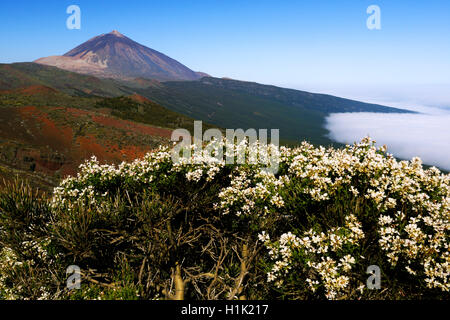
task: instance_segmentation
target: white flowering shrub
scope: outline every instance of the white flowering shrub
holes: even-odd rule
[[[192,155],[188,157],[181,157],[174,163],[171,147],[162,146],[156,151],[148,154],[142,159],[138,159],[131,163],[124,162],[118,166],[110,165],[100,165],[95,156],[80,166],[80,170],[76,177],[68,177],[54,190],[53,201],[53,207],[71,206],[75,203],[102,205],[102,199],[107,199],[108,194],[125,190],[131,193],[139,192],[143,190],[154,190],[161,191],[166,189],[172,193],[187,184],[197,184],[201,181],[206,182],[211,182],[225,176],[230,180],[235,189],[244,187],[238,184],[238,179],[235,175],[245,175],[245,171],[256,178],[255,182],[260,182],[250,190],[242,191],[250,194],[246,196],[241,195],[239,200],[245,202],[261,198],[264,194],[277,192],[271,184],[278,184],[273,174],[266,173],[271,156],[275,158],[279,157],[278,150],[272,145],[261,145],[257,142],[250,144],[245,140],[238,144],[231,144],[225,140],[210,144],[205,150],[198,150],[193,144],[188,151]],[[223,208],[234,205],[231,202],[227,204],[226,199],[233,191],[224,189],[220,196],[225,201],[217,205]],[[224,157],[232,158],[235,163],[231,165],[225,164],[225,159],[219,159],[215,156],[220,148]],[[276,202],[282,200],[276,197],[272,200]],[[241,179],[247,180],[249,178],[241,177]],[[238,167],[238,171],[233,169]]]
[[[269,250],[269,256],[274,265],[267,274],[267,281],[275,284],[277,288],[281,288],[285,285],[292,286],[299,282],[307,286],[313,293],[322,286],[326,297],[330,299],[334,299],[346,292],[349,287],[349,274],[356,261],[354,254],[359,251],[360,241],[364,236],[361,226],[356,217],[351,214],[345,217],[344,227],[332,228],[325,233],[316,231],[312,229],[306,232],[300,238],[290,232],[283,234],[276,242],[271,242],[269,236],[264,232],[260,234],[259,238]],[[293,284],[285,283],[294,280]],[[290,273],[295,272],[294,278]],[[299,280],[299,276],[305,277]]]
[[[47,199],[43,199],[28,187],[16,183],[8,193],[1,193],[0,198],[0,299],[49,299],[54,297],[52,293],[56,287],[52,280],[58,277],[62,272],[53,272],[58,264],[59,257],[52,249],[52,244],[49,235],[50,209],[47,204]]]
[[[302,273],[312,293],[320,287],[327,298],[349,297],[353,291],[354,298],[365,289],[361,269],[353,279],[347,274],[358,259],[367,265],[389,263],[388,268],[393,277],[402,277],[401,273],[405,271],[414,276],[409,279],[419,288],[424,282],[427,288],[449,292],[449,248],[450,206],[449,175],[443,175],[437,168],[423,169],[420,159],[415,158],[410,162],[397,160],[391,155],[385,153],[385,147],[377,149],[371,139],[366,138],[361,143],[341,149],[315,148],[305,142],[300,148],[285,150],[284,159],[288,168],[289,183],[280,191],[286,203],[285,209],[298,215],[303,208],[306,212],[295,219],[292,227],[295,231],[283,234],[272,243],[267,234],[261,235],[274,266],[268,271],[268,280],[273,282],[279,287],[283,285],[290,288],[302,280],[286,284],[290,272]],[[353,254],[358,247],[370,245],[375,248],[375,240],[385,260],[381,260],[372,252],[370,257],[362,257],[362,250],[356,250],[360,256]],[[320,232],[305,229],[305,226],[319,226]],[[324,228],[327,224],[332,226],[338,220],[339,227]],[[352,281],[356,284],[353,288],[348,285]],[[353,225],[347,225],[350,216]],[[350,247],[343,246],[349,241]]]
[[[124,257],[132,276],[127,276],[128,292],[136,292],[144,274],[153,279],[138,296],[171,298],[176,290],[173,286],[181,278],[192,285],[188,291],[192,299],[242,298],[345,299],[448,297],[449,277],[450,176],[433,167],[425,170],[418,158],[400,162],[387,152],[385,147],[377,148],[369,137],[359,143],[339,149],[316,147],[305,142],[295,149],[243,142],[236,146],[225,141],[216,141],[211,148],[201,152],[195,148],[179,150],[189,155],[174,162],[171,147],[163,147],[133,162],[116,165],[100,164],[94,157],[82,165],[76,177],[68,177],[55,189],[50,202],[53,228],[49,235],[62,257],[77,261],[86,269],[95,269],[111,275],[111,266],[118,256]],[[383,273],[382,290],[368,290],[366,269],[370,265],[378,265]],[[277,171],[269,170],[270,160],[277,159]],[[113,281],[113,275],[102,280]]]

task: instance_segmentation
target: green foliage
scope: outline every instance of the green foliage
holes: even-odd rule
[[[112,115],[124,119],[153,125],[165,128],[174,128],[172,129],[182,128],[186,129],[193,133],[194,119],[172,111],[160,105],[149,100],[141,102],[136,101],[129,97],[119,96],[121,97],[109,98],[103,99],[95,103],[94,108],[107,108],[112,110]],[[204,129],[212,128],[212,126],[204,123]]]
[[[33,192],[31,188],[17,180],[13,183],[7,185],[6,189],[0,192],[0,297],[11,299],[27,299],[51,298],[58,290],[63,270],[59,268],[59,257],[52,241],[49,228],[51,217],[51,212],[48,201],[44,195]]]
[[[286,144],[296,144],[300,141],[306,140],[316,144],[333,145],[333,141],[327,138],[328,132],[324,129],[325,117],[331,112],[410,112],[402,110],[340,98],[328,95],[316,94],[292,89],[288,89],[248,82],[207,77],[197,81],[175,81],[165,82],[159,86],[152,86],[142,89],[136,89],[137,92],[174,111],[225,128],[253,128],[257,129],[274,128],[280,129],[280,139]]]
[[[304,140],[323,145],[337,145],[327,137],[328,133],[324,126],[326,116],[333,112],[411,112],[409,111],[345,99],[332,96],[270,86],[247,82],[206,77],[198,81],[173,81],[157,83],[148,80],[148,85],[140,85],[143,79],[123,80],[102,79],[33,63],[18,63],[8,65],[0,63],[0,90],[7,90],[36,85],[44,85],[58,90],[71,96],[87,98],[93,97],[121,97],[138,93],[163,107],[156,107],[157,116],[154,124],[144,108],[143,113],[132,110],[130,115],[106,102],[101,102],[112,106],[116,115],[122,118],[172,128],[182,124],[181,128],[191,130],[192,124],[187,119],[194,118],[221,128],[253,128],[257,129],[276,128],[280,129],[280,138],[285,144],[294,145]],[[75,106],[83,104],[92,105],[89,101],[69,101]],[[6,98],[2,102],[7,105],[11,103],[23,103]],[[114,102],[122,104],[120,98]],[[60,96],[57,100],[62,101]]]
[[[20,88],[35,85],[44,85],[61,91],[70,95],[83,97],[90,96],[110,96],[108,97],[130,94],[134,92],[119,86],[114,80],[108,79],[100,79],[95,77],[76,73],[63,70],[55,67],[42,65],[35,63],[15,63],[13,64],[0,64],[0,88],[5,90]]]
[[[282,149],[280,170],[275,174],[262,171],[263,164],[224,164],[202,155],[178,164],[172,162],[168,148],[162,148],[137,161],[116,166],[101,165],[94,158],[81,165],[78,176],[65,179],[55,191],[51,200],[32,193],[29,187],[17,184],[0,193],[0,242],[3,247],[0,257],[0,298],[103,299],[237,299],[448,299],[448,257],[449,221],[448,212],[449,178],[434,168],[423,170],[418,159],[408,162],[397,162],[366,139],[359,144],[341,150],[317,148],[305,143],[299,149]],[[370,290],[365,286],[368,275],[365,271],[369,265],[378,265],[382,272],[382,290]],[[67,290],[65,270],[70,265],[78,265],[81,269],[81,290]]]
[[[0,96],[0,106],[12,106],[16,107],[25,106],[45,106],[68,107],[85,108],[89,107],[93,105],[97,99],[96,98],[76,97],[70,96],[64,93],[56,92],[49,94],[37,94],[29,95],[18,92],[14,93],[2,94]]]

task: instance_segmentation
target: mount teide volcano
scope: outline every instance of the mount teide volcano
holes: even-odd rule
[[[93,38],[68,52],[62,56],[54,56],[42,58],[35,61],[36,63],[53,66],[70,71],[102,77],[107,77],[125,79],[136,78],[140,77],[164,81],[173,80],[196,80],[202,77],[203,73],[197,73],[175,60],[159,52],[144,46],[128,38],[117,31],[113,31],[110,33],[101,35]]]

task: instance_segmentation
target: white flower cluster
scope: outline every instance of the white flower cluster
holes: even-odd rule
[[[75,203],[96,205],[101,210],[108,210],[107,204],[102,201],[108,194],[108,190],[120,187],[126,188],[127,186],[157,184],[176,174],[182,174],[187,181],[176,181],[180,183],[197,183],[201,180],[212,181],[226,166],[242,168],[250,166],[259,170],[260,190],[266,188],[262,185],[275,177],[264,169],[275,159],[279,158],[277,146],[261,144],[257,141],[250,144],[247,140],[243,140],[238,144],[232,144],[225,139],[221,141],[212,142],[206,149],[200,149],[193,143],[189,148],[189,157],[178,157],[177,161],[173,161],[173,151],[168,147],[161,146],[157,151],[149,153],[142,159],[138,159],[131,163],[124,162],[117,166],[105,164],[101,166],[95,156],[80,166],[80,170],[76,177],[69,177],[62,181],[60,185],[54,189],[52,201],[53,207],[71,207]],[[270,200],[279,207],[282,203],[282,199],[275,195]],[[231,203],[224,202],[216,207],[224,208]],[[224,189],[223,197],[228,196]],[[180,153],[186,150],[181,149]]]
[[[17,268],[27,267],[32,267],[36,265],[36,261],[33,259],[22,261],[18,258],[12,249],[4,246],[0,252],[0,300],[4,299],[7,300],[14,300],[23,298],[20,293],[22,287],[20,286],[12,288],[4,284],[8,277],[5,274],[10,272]],[[40,261],[48,265],[54,263],[54,260],[49,257],[47,251],[42,247],[49,243],[45,240],[41,243],[34,241],[25,241],[21,243],[23,251],[33,252]],[[51,295],[46,287],[39,287],[40,296],[36,298],[39,300],[45,300],[50,299]]]
[[[437,168],[423,169],[420,159],[415,158],[410,161],[398,161],[382,147],[378,149],[370,138],[364,138],[360,143],[340,149],[316,147],[304,142],[297,148],[282,147],[278,150],[272,145],[250,144],[245,141],[237,145],[228,145],[228,141],[217,141],[213,149],[197,150],[192,145],[189,157],[182,157],[176,162],[172,161],[172,153],[169,147],[163,147],[131,163],[123,163],[118,166],[102,165],[94,158],[82,165],[77,177],[68,177],[54,190],[53,206],[67,208],[76,203],[87,203],[96,205],[99,210],[108,210],[108,202],[103,200],[114,190],[121,190],[153,188],[164,185],[169,188],[175,184],[195,184],[220,180],[221,187],[214,207],[222,214],[265,216],[271,214],[287,215],[286,204],[298,201],[307,201],[318,204],[335,199],[355,198],[371,204],[377,212],[379,243],[389,262],[395,265],[401,260],[407,272],[425,280],[429,287],[449,291],[449,279],[450,175],[441,173]],[[353,261],[351,256],[341,261],[344,257],[327,256],[310,262],[313,269],[319,274],[319,278],[307,280],[312,289],[323,283],[330,297],[335,297],[346,285],[345,271]],[[320,240],[310,253],[318,254],[324,249],[337,253],[342,242],[346,243],[349,238],[341,239],[332,232],[323,237],[319,234],[301,235],[312,240],[323,239],[328,246],[320,247]],[[279,160],[277,173],[266,171],[267,160],[274,155]],[[279,259],[276,266],[280,270],[289,270],[288,259]],[[286,246],[296,245],[295,237],[287,236]],[[282,280],[277,271],[270,273],[270,279]],[[299,243],[304,250],[311,250],[300,238]],[[358,235],[359,227],[355,226],[352,235]],[[216,157],[225,149],[224,157]],[[255,159],[255,155],[260,155],[260,159]]]
[[[400,210],[392,217],[388,215],[381,215],[379,218],[379,230],[380,238],[379,243],[381,247],[387,254],[388,259],[392,266],[395,266],[401,258],[405,266],[406,271],[415,276],[424,274],[426,283],[429,288],[439,288],[444,291],[450,291],[450,255],[448,239],[450,228],[450,214],[449,210],[442,211],[438,210],[434,211],[422,212],[416,216],[407,218]]]
[[[269,236],[264,232],[258,236],[269,251],[269,255],[273,265],[272,269],[267,274],[269,282],[275,282],[277,287],[281,287],[290,271],[295,272],[299,268],[308,268],[310,276],[306,277],[306,282],[313,293],[320,287],[324,288],[327,299],[335,299],[344,294],[345,290],[348,286],[350,278],[348,276],[356,260],[353,256],[347,253],[349,247],[353,249],[359,246],[359,242],[364,236],[360,223],[354,215],[347,215],[344,227],[331,228],[326,233],[310,230],[299,237],[289,232],[284,234],[275,242],[271,242]]]
[[[138,159],[130,163],[124,162],[117,166],[105,164],[101,166],[95,156],[80,166],[80,170],[76,177],[68,177],[62,181],[60,185],[54,189],[53,193],[52,204],[54,208],[62,207],[69,208],[77,203],[96,205],[100,208],[107,210],[107,205],[101,201],[108,195],[108,190],[127,186],[123,184],[149,184],[153,182],[155,177],[162,178],[165,176],[167,164],[171,161],[171,153],[167,147],[161,147],[157,152],[148,153],[143,159]]]
[[[228,214],[232,210],[236,215],[247,214],[253,214],[258,213],[263,215],[270,213],[269,207],[281,208],[285,204],[282,198],[278,193],[279,190],[288,179],[286,176],[277,179],[274,174],[267,172],[262,169],[246,168],[237,167],[229,176],[231,182],[229,187],[223,188],[219,194],[220,202],[214,206],[224,214]]]
[[[49,267],[56,262],[56,257],[61,257],[62,253],[55,256],[50,255],[46,248],[50,243],[50,237],[44,237],[37,239],[28,233],[30,230],[37,229],[38,226],[35,223],[31,222],[27,224],[27,229],[21,235],[21,241],[18,245],[20,252],[7,245],[0,248],[0,300],[6,300],[27,299],[28,297],[23,295],[24,289],[23,284],[11,286],[11,282],[15,281],[18,274],[34,274],[34,267],[40,267],[44,266]],[[44,286],[38,287],[38,294],[35,298],[44,300],[50,297],[49,289]],[[6,232],[0,225],[0,233],[5,236]]]
[[[3,247],[0,253],[0,300],[2,299],[9,300],[13,300],[18,298],[14,291],[10,287],[5,284],[6,278],[5,274],[5,270],[15,267],[16,265],[20,265],[20,261],[19,263],[14,253],[11,249],[7,247]]]

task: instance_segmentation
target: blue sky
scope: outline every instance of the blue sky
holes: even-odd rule
[[[196,1],[152,0],[104,1],[95,0],[13,1],[1,0],[0,5],[0,62],[32,61],[40,57],[63,54],[91,37],[116,29],[136,41],[164,53],[197,71],[204,71],[214,76],[234,78],[309,90],[343,94],[351,88],[360,90],[359,94],[380,88],[409,88],[410,92],[418,92],[414,88],[431,88],[447,99],[446,88],[450,88],[450,0],[410,1],[350,0],[336,1],[332,0],[274,1],[258,0]],[[66,8],[73,4],[80,5],[82,16],[81,30],[67,30],[66,25]],[[374,4],[381,8],[381,30],[370,30],[366,27],[367,7]]]

